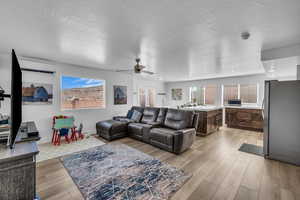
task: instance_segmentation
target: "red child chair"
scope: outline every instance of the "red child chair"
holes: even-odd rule
[[[76,127],[72,128],[71,131],[72,132],[71,139],[72,141],[76,140],[77,142],[77,135],[75,134],[78,134],[78,138],[83,139],[84,137],[84,135],[82,133],[83,126],[81,122],[78,130],[76,130]]]

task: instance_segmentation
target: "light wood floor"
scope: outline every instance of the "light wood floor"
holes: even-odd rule
[[[260,133],[240,130],[236,129],[223,128],[218,132],[206,137],[197,137],[191,149],[178,156],[173,154],[156,148],[150,145],[128,138],[121,139],[116,141],[123,143],[155,157],[176,167],[181,168],[188,172],[192,172],[193,176],[172,198],[172,200],[233,200],[300,200],[300,168],[292,165],[270,160],[266,160],[262,157],[249,154],[237,151],[243,142],[254,144],[262,145],[262,134]],[[40,197],[44,200],[72,200],[83,199],[79,191],[65,169],[58,159],[53,159],[38,163],[37,172],[37,191]]]

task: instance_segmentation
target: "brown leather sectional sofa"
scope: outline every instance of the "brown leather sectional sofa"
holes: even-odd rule
[[[134,105],[128,113],[136,111],[143,114],[140,120],[133,119],[129,116],[121,116],[115,117],[111,120],[103,121],[96,123],[97,134],[102,137],[109,140],[120,138],[128,136],[168,151],[178,154],[183,152],[189,148],[193,143],[196,133],[195,129],[197,121],[197,115],[192,111],[165,108],[147,107],[135,107]]]

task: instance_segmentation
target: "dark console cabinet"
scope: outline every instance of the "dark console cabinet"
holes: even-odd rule
[[[198,118],[197,135],[204,136],[206,136],[210,134],[219,130],[219,129],[222,125],[223,116],[222,112],[223,113],[222,109],[215,109],[213,110],[205,111],[201,111],[195,110],[194,113],[195,111],[198,115]]]
[[[0,200],[34,200],[36,193],[35,187],[36,175],[36,162],[35,157],[39,152],[37,147],[36,142],[25,142],[16,144],[14,149],[9,149],[4,146],[0,146]]]
[[[225,120],[228,128],[235,128],[247,130],[258,131],[262,132],[263,130],[263,124],[262,109],[242,108],[230,108],[226,107],[226,109],[225,114],[226,112]]]

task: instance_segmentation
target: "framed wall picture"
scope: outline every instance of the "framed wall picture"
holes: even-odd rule
[[[182,93],[183,95],[182,90],[181,88],[177,88],[175,89],[171,89],[172,100],[182,100]]]
[[[53,104],[53,86],[52,84],[40,83],[27,82],[23,82],[22,85],[22,101],[23,105],[49,105]]]
[[[114,105],[120,105],[127,104],[127,86],[113,86],[114,94]]]

